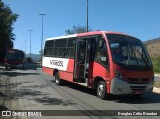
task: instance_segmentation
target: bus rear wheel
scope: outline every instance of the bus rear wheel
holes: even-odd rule
[[[6,70],[10,69],[10,66],[5,66]]]
[[[55,82],[57,85],[61,85],[62,83],[61,79],[59,78],[59,74],[58,71],[55,75]]]
[[[99,98],[104,100],[104,98],[105,100],[107,96],[106,91],[106,85],[104,81],[100,81],[98,84],[97,89],[97,95]]]

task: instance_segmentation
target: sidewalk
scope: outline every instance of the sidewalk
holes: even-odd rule
[[[155,73],[154,76],[160,77],[160,74]]]
[[[160,94],[160,88],[154,87],[153,90],[153,92],[158,93]]]

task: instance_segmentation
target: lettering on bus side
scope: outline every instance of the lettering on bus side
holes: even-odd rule
[[[63,61],[54,60],[50,60],[50,64],[52,65],[64,67],[63,62]]]

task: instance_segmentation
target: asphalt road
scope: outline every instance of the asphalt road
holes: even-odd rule
[[[160,77],[156,76],[155,75],[154,79],[156,82],[160,82]]]
[[[11,106],[7,108],[10,110],[51,110],[47,112],[53,115],[63,114],[60,116],[52,116],[40,117],[43,118],[53,118],[72,119],[76,118],[81,119],[119,119],[127,118],[138,119],[156,119],[160,118],[159,116],[118,116],[118,113],[121,114],[132,111],[131,112],[133,115],[133,111],[140,112],[143,110],[149,110],[155,112],[154,110],[160,110],[160,94],[156,93],[146,94],[139,98],[137,98],[130,96],[113,96],[107,100],[102,100],[98,98],[93,90],[83,87],[67,83],[63,86],[57,86],[53,81],[55,78],[44,73],[38,68],[34,65],[27,64],[23,70],[19,69],[1,70],[1,74],[11,77],[9,78],[7,92],[8,98],[11,102]],[[117,110],[115,111],[109,111],[101,112],[98,110]],[[17,117],[20,118],[35,118],[33,117]],[[100,116],[92,116],[101,113],[103,116],[99,115]],[[52,110],[65,110],[56,112]],[[68,109],[70,111],[71,115],[69,115]],[[107,114],[112,116],[104,116]],[[90,109],[92,111],[86,111]],[[70,116],[62,116],[64,115],[68,115]],[[136,114],[142,114],[138,113]]]

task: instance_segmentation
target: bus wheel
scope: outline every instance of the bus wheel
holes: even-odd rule
[[[142,98],[142,94],[134,94],[133,97],[136,98]]]
[[[97,89],[97,96],[101,99],[106,99],[107,94],[106,93],[106,85],[104,81],[100,81],[98,84]]]
[[[60,78],[59,79],[59,75],[58,71],[55,75],[55,82],[57,85],[61,85],[61,81],[62,82]]]

